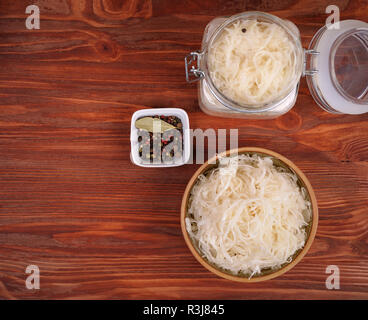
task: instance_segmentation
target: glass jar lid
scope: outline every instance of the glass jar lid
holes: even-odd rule
[[[307,75],[307,82],[311,93],[316,102],[324,109],[333,113],[360,114],[368,112],[368,23],[356,20],[346,20],[334,25],[338,29],[323,27],[315,35],[310,44],[309,49],[314,52],[318,52],[318,55],[313,54],[310,63],[310,67],[318,72]]]
[[[289,21],[281,19],[276,16],[267,13],[255,11],[248,11],[222,19],[221,23],[216,26],[211,32],[205,33],[206,37],[203,39],[201,52],[191,52],[185,59],[186,78],[188,82],[193,82],[205,78],[209,90],[221,104],[234,111],[248,114],[266,112],[274,110],[295,98],[295,94],[303,69],[303,64],[304,58],[302,45],[301,44],[299,31],[295,25]],[[219,37],[224,33],[226,28],[238,21],[255,20],[258,22],[273,24],[277,26],[284,31],[286,36],[292,45],[293,56],[295,63],[293,67],[291,79],[270,101],[248,103],[237,101],[229,97],[219,90],[213,81],[209,67],[208,61],[211,49]],[[193,65],[197,61],[197,66]]]

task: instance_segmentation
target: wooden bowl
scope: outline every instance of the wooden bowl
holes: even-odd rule
[[[275,166],[283,167],[290,172],[295,173],[298,177],[298,185],[305,188],[307,192],[307,198],[311,203],[312,217],[310,222],[306,229],[307,235],[307,239],[303,248],[295,252],[290,263],[286,263],[276,270],[269,269],[263,270],[260,275],[249,278],[249,275],[235,275],[211,263],[201,255],[197,245],[189,236],[186,229],[185,219],[187,216],[187,209],[191,191],[196,182],[199,175],[210,171],[218,166],[218,157],[226,155],[227,156],[237,150],[229,150],[222,154],[211,159],[202,165],[194,174],[190,180],[186,188],[182,199],[181,210],[181,228],[185,241],[195,258],[206,268],[210,271],[219,276],[231,280],[241,282],[256,282],[268,280],[279,276],[291,269],[303,258],[311,246],[316,234],[318,222],[318,209],[315,195],[311,185],[307,178],[297,166],[285,157],[275,152],[266,149],[253,147],[245,147],[237,149],[238,154],[257,154],[261,156],[271,156]]]

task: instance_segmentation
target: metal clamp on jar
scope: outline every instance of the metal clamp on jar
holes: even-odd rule
[[[191,52],[185,59],[186,80],[191,83],[199,80],[199,105],[204,112],[211,115],[225,117],[270,119],[283,115],[293,107],[296,101],[301,76],[306,76],[310,91],[317,104],[325,110],[333,113],[360,114],[368,112],[368,23],[356,20],[345,20],[329,28],[325,26],[318,31],[312,40],[307,51],[302,48],[299,30],[293,23],[270,14],[259,12],[245,12],[228,18],[222,17],[216,18],[207,25],[203,37],[201,52]],[[271,24],[275,24],[283,30],[292,44],[294,62],[291,79],[274,99],[265,103],[254,103],[248,104],[231,99],[218,89],[213,80],[209,68],[209,56],[216,40],[221,36],[225,29],[239,20],[254,20]]]

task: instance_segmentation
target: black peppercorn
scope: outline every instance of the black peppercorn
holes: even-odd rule
[[[140,157],[149,160],[151,163],[155,159],[160,158],[164,159],[165,155],[170,158],[176,157],[180,157],[183,155],[177,151],[182,148],[183,140],[183,125],[181,119],[175,116],[154,115],[153,118],[158,118],[174,126],[180,133],[180,137],[175,137],[175,128],[172,132],[168,131],[165,132],[165,141],[163,138],[163,134],[149,132],[149,136],[139,136],[138,140],[140,144],[138,152]],[[174,150],[164,152],[164,148],[168,143],[173,142],[174,140],[176,144],[181,143],[181,148],[177,145],[174,146]],[[143,145],[150,146],[149,153],[143,152]],[[139,133],[143,132],[143,130],[139,129]],[[156,147],[155,145],[157,141],[158,145]]]

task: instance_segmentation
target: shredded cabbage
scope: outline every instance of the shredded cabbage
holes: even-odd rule
[[[282,91],[287,88],[295,73],[296,65],[295,47],[283,28],[274,23],[262,22],[253,19],[245,20],[240,19],[225,28],[215,41],[209,50],[208,63],[211,78],[214,84],[225,96],[238,103],[245,104],[261,104],[270,102],[280,95]]]
[[[201,254],[210,262],[234,274],[242,273],[250,276],[257,275],[265,268],[278,269],[282,264],[291,262],[293,254],[304,246],[307,237],[305,229],[311,219],[311,204],[306,199],[306,190],[297,185],[297,176],[273,165],[272,158],[252,155],[242,155],[223,158],[218,168],[214,169],[206,176],[200,175],[191,192],[188,208],[188,216],[185,220],[188,234],[197,244]]]

